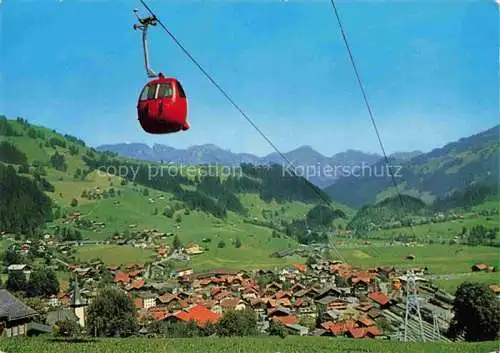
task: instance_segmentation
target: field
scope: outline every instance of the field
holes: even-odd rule
[[[282,265],[284,260],[270,257],[273,252],[280,249],[295,247],[297,243],[291,238],[275,238],[271,236],[272,231],[267,228],[245,223],[239,218],[233,215],[229,216],[227,221],[222,221],[203,213],[191,212],[188,216],[179,211],[182,218],[181,223],[176,223],[174,218],[169,218],[160,214],[155,216],[148,212],[151,206],[146,209],[139,207],[141,198],[139,196],[135,202],[123,206],[129,208],[123,212],[117,210],[112,213],[102,212],[108,207],[112,207],[109,200],[100,201],[101,207],[93,208],[89,205],[81,208],[84,215],[92,215],[93,220],[105,222],[106,228],[98,233],[83,233],[90,239],[104,239],[112,235],[114,231],[122,231],[132,225],[139,229],[149,229],[153,228],[166,233],[171,232],[177,234],[182,243],[186,245],[192,241],[209,250],[203,254],[192,256],[190,265],[198,269],[203,269],[217,267],[246,268],[262,267],[267,268]],[[85,246],[77,248],[77,256],[82,260],[88,260],[99,256],[106,264],[148,260],[153,253],[151,250],[145,250],[123,246],[101,246]],[[234,247],[234,242],[238,237],[243,245],[239,248]],[[172,243],[172,237],[161,241],[169,247]],[[299,258],[290,258],[286,262],[304,262]],[[226,244],[222,249],[218,247],[220,240]],[[202,242],[203,238],[211,240],[207,243]],[[102,218],[96,215],[108,214]]]
[[[406,247],[399,245],[392,246],[373,241],[371,245],[360,245],[358,241],[337,246],[338,250],[347,262],[360,267],[374,267],[380,265],[388,265],[403,268],[428,266],[429,275],[425,276],[443,289],[453,293],[458,285],[465,281],[475,281],[488,284],[500,284],[500,273],[496,272],[490,273],[471,272],[471,266],[477,263],[487,263],[498,267],[498,248],[483,246],[472,247],[470,246],[433,244],[420,247]],[[410,254],[415,255],[415,260],[406,260],[405,257]],[[337,259],[332,252],[332,258]]]
[[[489,263],[493,265],[498,265],[498,261],[496,248],[490,247],[476,247],[436,244],[419,247],[388,246],[384,247],[380,244],[361,245],[358,241],[338,246],[337,248],[347,262],[364,268],[385,265],[390,265],[400,267],[410,267],[427,266],[429,271],[429,278],[442,288],[453,293],[457,286],[465,280],[476,281],[488,284],[500,284],[500,273],[479,273],[471,271],[471,266],[477,263]],[[272,249],[277,250],[281,245],[285,247],[288,240],[272,238],[268,234],[265,238],[254,236],[239,236],[244,244],[238,249],[231,244],[231,228],[218,230],[218,236],[208,245],[209,251],[203,254],[192,256],[188,266],[194,267],[196,271],[221,267],[236,269],[248,269],[281,267],[287,264],[296,263],[304,263],[305,259],[300,257],[273,258],[268,255]],[[80,246],[77,252],[78,258],[82,261],[99,257],[107,264],[115,264],[129,262],[144,262],[150,259],[153,252],[150,250],[116,245]],[[224,239],[227,245],[223,248],[217,248],[219,239]],[[407,254],[415,254],[415,260],[404,260]],[[181,228],[179,232],[181,239],[185,239]],[[245,226],[254,227],[247,224],[241,224]],[[207,231],[203,234],[212,234]]]
[[[297,257],[288,258],[285,260],[268,256],[273,252],[294,243],[287,239],[271,238],[269,230],[242,223],[238,225],[228,225],[218,228],[207,227],[200,235],[207,237],[212,237],[212,241],[207,244],[200,243],[201,246],[206,246],[209,250],[202,254],[192,256],[189,266],[193,266],[196,270],[201,270],[219,267],[238,269],[267,268],[282,266],[287,263],[303,263],[304,259]],[[141,249],[128,246],[108,245],[90,245],[77,248],[77,256],[81,262],[98,257],[106,264],[117,264],[129,262],[145,262],[152,259],[153,251],[148,249]],[[181,240],[185,245],[190,240],[199,240],[192,231],[183,232],[183,228],[177,231]],[[239,234],[242,244],[241,248],[236,248],[231,242],[236,239],[235,234]],[[227,244],[224,248],[218,248],[218,243],[222,240]],[[171,246],[171,241],[167,237],[166,245]]]
[[[196,353],[202,351],[206,353],[302,353],[306,352],[317,353],[349,353],[355,352],[414,353],[486,353],[494,351],[498,348],[497,342],[448,344],[438,343],[409,343],[367,340],[353,340],[338,338],[310,337],[295,337],[289,336],[284,339],[278,338],[242,338],[160,339],[101,339],[91,342],[66,343],[34,338],[26,340],[12,339],[0,341],[0,349],[8,353],[50,353],[54,352],[77,353],[97,352],[104,353],[118,352],[123,353],[151,353],[155,352],[174,353]]]
[[[488,284],[500,284],[500,275],[498,272],[494,273],[474,273],[470,273],[461,275],[454,276],[450,275],[448,279],[437,279],[433,281],[438,287],[450,293],[455,293],[456,289],[459,285],[465,281],[478,282]]]
[[[342,249],[341,247],[337,247],[343,255],[347,262],[360,266],[389,265],[404,267],[427,266],[430,274],[462,273],[467,272],[471,272],[471,266],[477,263],[485,262],[496,265],[498,260],[498,253],[497,248],[492,247],[480,246],[475,247],[456,245],[449,245],[433,244],[420,247],[388,246],[371,246],[367,245],[362,247]],[[416,255],[414,260],[404,260],[408,254]]]
[[[469,228],[480,224],[489,227],[498,226],[499,222],[498,216],[478,216],[476,217],[449,221],[440,223],[436,223],[421,225],[417,225],[413,227],[418,240],[423,241],[431,240],[437,243],[443,241],[447,241],[460,234],[463,227]],[[401,235],[412,236],[413,234],[410,228],[399,228],[397,229],[385,229],[371,232],[367,234],[367,238],[374,239],[379,239],[390,240],[397,236]],[[494,205],[493,203],[486,203],[481,205],[478,209],[492,209]]]
[[[144,262],[148,261],[153,253],[153,251],[149,249],[144,249],[124,246],[112,245],[99,245],[95,246],[84,246],[78,249],[77,255],[81,262],[91,260],[95,258],[99,258],[106,264],[121,264],[125,262]]]

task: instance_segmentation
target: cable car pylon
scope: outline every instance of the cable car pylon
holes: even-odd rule
[[[425,341],[425,338],[423,324],[420,308],[419,298],[417,293],[416,278],[413,270],[408,270],[406,277],[406,284],[405,288],[406,292],[406,303],[404,325],[404,341],[407,342],[409,341],[409,332],[412,328],[410,322],[412,319],[417,322],[418,327],[415,329],[418,330],[416,339],[414,340],[418,340],[420,338],[421,341]]]

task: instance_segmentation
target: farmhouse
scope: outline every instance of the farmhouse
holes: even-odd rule
[[[180,269],[176,271],[177,278],[178,277],[182,277],[189,276],[193,274],[193,269],[191,268],[183,268],[185,269]]]
[[[199,245],[193,242],[192,242],[188,244],[185,249],[186,253],[190,255],[194,255],[203,253],[203,251],[201,250]]]
[[[480,263],[472,266],[472,271],[477,272],[494,272],[496,271],[495,267],[487,264],[481,263]]]
[[[26,335],[28,327],[28,324],[37,313],[33,309],[26,305],[6,290],[0,288],[0,336],[9,337],[22,335]]]

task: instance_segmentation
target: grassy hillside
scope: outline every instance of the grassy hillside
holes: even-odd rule
[[[458,219],[441,222],[431,223],[426,224],[414,225],[412,231],[410,227],[400,227],[392,229],[378,229],[367,232],[364,238],[371,239],[382,239],[388,241],[394,240],[400,238],[405,239],[403,238],[412,239],[414,232],[416,236],[416,241],[437,243],[448,242],[456,237],[460,236],[464,228],[469,229],[475,226],[482,225],[490,228],[498,225],[498,216],[484,216],[480,215],[474,216],[471,215],[471,217],[466,219]]]
[[[401,198],[397,196],[387,198],[373,205],[368,206],[363,206],[356,214],[348,224],[348,228],[355,230],[356,234],[364,235],[368,231],[383,225],[409,225],[412,217],[419,215],[425,215],[427,208],[425,203],[420,199],[406,195],[402,195]]]
[[[183,244],[193,241],[208,248],[208,252],[194,257],[192,263],[199,267],[229,266],[236,267],[259,266],[273,266],[283,263],[283,259],[268,257],[277,250],[297,247],[297,239],[283,234],[274,235],[271,228],[246,222],[270,219],[278,223],[295,219],[304,219],[309,211],[322,201],[318,195],[323,192],[301,178],[286,176],[278,166],[270,168],[247,165],[228,168],[205,165],[181,167],[126,159],[109,153],[99,153],[77,138],[42,127],[32,125],[23,119],[11,120],[0,118],[0,143],[9,151],[13,145],[15,151],[7,155],[0,153],[0,163],[13,166],[20,176],[36,181],[53,202],[53,220],[47,224],[46,232],[53,233],[56,228],[71,228],[79,231],[84,239],[106,240],[116,233],[125,234],[131,230],[154,229],[161,232],[177,234]],[[153,252],[140,249],[126,247],[108,248],[100,246],[88,246],[78,250],[77,257],[82,260],[98,257],[109,263],[125,259],[145,260]],[[352,210],[340,204],[332,203],[331,208],[352,215]],[[63,217],[76,212],[81,213],[78,223],[66,221]],[[233,244],[237,236],[243,245],[237,249]],[[221,239],[227,245],[222,248],[217,247]],[[202,239],[208,239],[211,243],[201,244]],[[172,238],[163,241],[170,245]],[[291,257],[288,262],[300,260]]]
[[[410,225],[421,228],[425,228],[430,224],[446,223],[448,220],[452,221],[447,227],[455,228],[454,223],[462,223],[467,219],[475,219],[476,225],[483,224],[489,224],[493,227],[498,220],[499,210],[499,191],[497,185],[474,183],[463,190],[454,192],[446,197],[438,198],[429,204],[418,198],[404,194],[395,196],[390,196],[372,205],[366,205],[360,208],[353,218],[349,222],[348,227],[353,230],[359,235],[366,235],[369,231],[384,229],[384,230],[395,229],[401,234],[401,227],[409,227]],[[444,235],[444,228],[440,227],[436,238],[430,237],[426,238],[437,240]],[[459,236],[458,232],[454,235]]]
[[[435,352],[444,353],[480,353],[491,352],[498,348],[498,344],[494,342],[474,343],[461,343],[451,344],[430,342],[422,343],[408,343],[388,341],[364,340],[354,340],[338,338],[312,337],[295,337],[289,336],[284,339],[278,338],[231,338],[199,339],[195,338],[183,339],[146,339],[142,338],[126,339],[100,339],[95,341],[72,343],[58,342],[45,339],[29,339],[24,340],[15,338],[0,341],[0,349],[10,353],[31,353],[66,352],[70,353],[93,352],[112,353],[110,352],[133,353],[139,352],[148,353],[156,352],[173,353],[181,352],[190,353],[203,351],[207,353],[248,353],[252,352],[273,353],[280,352],[292,353],[313,352],[317,353],[368,352],[403,353],[431,353]]]
[[[419,155],[405,161],[390,158],[390,164],[394,167],[392,171],[401,189],[410,195],[431,200],[436,197],[443,197],[455,190],[463,190],[473,182],[497,185],[499,170],[498,166],[500,146],[499,137],[500,126],[496,126],[488,130],[446,145],[427,153]],[[381,161],[365,171],[361,177],[349,177],[343,178],[325,190],[332,198],[351,207],[358,208],[366,204],[371,204],[380,199],[382,195],[385,197],[396,194],[390,175],[386,170],[385,161]]]

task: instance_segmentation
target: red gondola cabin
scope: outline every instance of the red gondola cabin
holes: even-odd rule
[[[186,130],[190,127],[187,121],[187,99],[182,86],[178,80],[174,78],[166,78],[161,72],[156,79],[152,80],[145,85],[140,95],[137,107],[138,111],[138,119],[143,129],[147,132],[153,134],[164,134],[177,132],[181,130]]]

